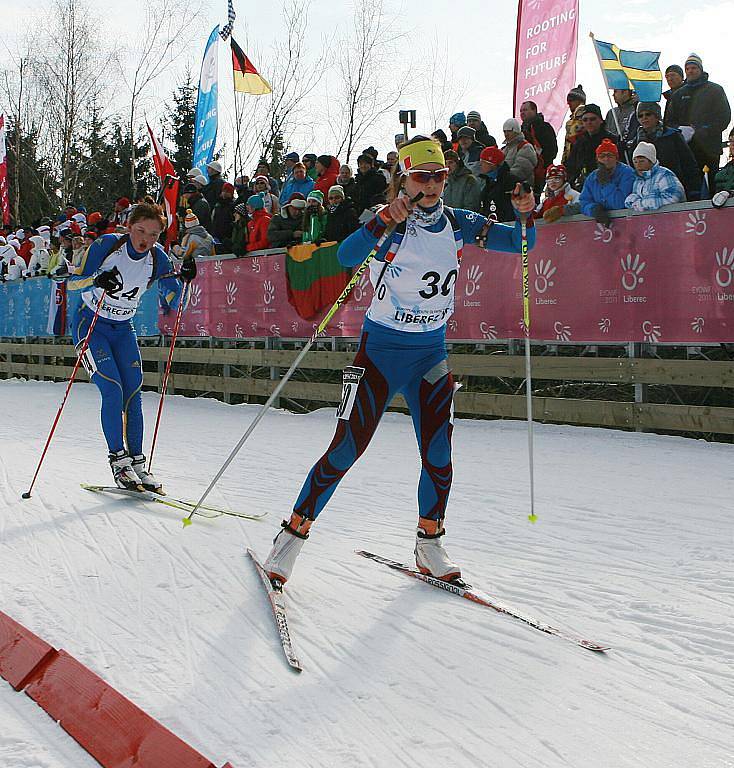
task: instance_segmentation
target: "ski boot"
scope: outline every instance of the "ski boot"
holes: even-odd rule
[[[152,473],[145,470],[146,462],[146,457],[141,454],[132,457],[132,467],[140,483],[144,489],[161,495],[165,495],[162,487],[162,483],[156,480]]]
[[[282,521],[282,529],[275,538],[273,543],[273,547],[265,562],[263,567],[269,577],[274,588],[280,590],[291,575],[297,557],[305,541],[308,537],[310,527],[313,521],[294,512],[289,521]]]
[[[443,581],[461,583],[461,572],[459,567],[451,561],[442,544],[441,539],[445,532],[441,521],[431,520],[424,518],[419,518],[415,549],[416,568],[422,573]]]
[[[125,450],[109,453],[109,460],[115,482],[118,487],[127,490],[142,491],[143,487],[132,465],[132,460]]]

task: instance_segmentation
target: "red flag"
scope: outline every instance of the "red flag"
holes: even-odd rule
[[[177,240],[178,227],[176,217],[176,212],[180,182],[173,165],[160,144],[155,137],[150,127],[146,121],[153,151],[153,158],[156,174],[160,180],[168,226],[166,236],[166,247],[170,248],[171,244]]]
[[[10,224],[10,210],[8,189],[5,129],[5,116],[0,113],[0,212],[2,220],[2,224],[6,226]]]

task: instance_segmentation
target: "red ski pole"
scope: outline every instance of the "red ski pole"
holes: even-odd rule
[[[88,343],[98,318],[100,309],[107,293],[103,292],[101,297],[98,302],[89,330],[83,342],[81,349],[78,353],[77,360],[60,406],[44,447],[43,452],[37,467],[28,491],[22,494],[22,499],[27,499],[31,498],[31,492],[38,476],[47,451],[66,402],[68,396],[75,379],[79,366],[88,347]]]
[[[166,367],[163,378],[161,390],[161,397],[159,403],[153,437],[148,464],[147,472],[151,472],[153,458],[164,401],[167,389],[167,385],[171,367],[173,354],[186,297],[186,292],[188,288],[188,283],[184,289],[178,309],[172,336]]]

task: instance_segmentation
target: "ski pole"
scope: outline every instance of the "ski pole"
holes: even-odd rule
[[[22,499],[27,499],[31,498],[31,492],[38,476],[47,451],[64,407],[71,388],[73,384],[80,364],[88,348],[88,343],[98,318],[100,309],[104,301],[107,291],[103,291],[102,295],[98,302],[91,324],[80,350],[62,401],[44,447],[42,454],[28,491],[22,494]]]
[[[179,305],[172,335],[168,358],[162,382],[161,393],[149,458],[147,472],[151,472],[153,458],[163,406],[164,400],[166,393],[168,380],[172,363],[172,359],[183,310],[186,298],[186,292],[190,284],[187,283],[184,288]]]
[[[344,288],[341,294],[327,313],[307,343],[302,349],[249,426],[188,516],[182,520],[184,527],[191,525],[193,516],[226,470],[257,425],[269,409],[316,340],[323,332],[332,318],[343,304],[368,267],[371,261],[394,231],[396,224],[392,224],[386,230]],[[424,197],[422,192],[410,200],[412,204]]]
[[[533,439],[532,383],[530,333],[529,269],[527,230],[527,216],[524,212],[520,214],[521,232],[522,291],[523,297],[523,315],[525,334],[525,362],[528,441],[530,496],[530,512],[528,519],[532,524],[538,520],[534,510],[534,472]]]

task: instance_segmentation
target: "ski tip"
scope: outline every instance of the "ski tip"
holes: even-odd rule
[[[189,517],[186,517],[182,519],[183,529],[184,527],[184,529],[192,525],[193,520]]]
[[[536,523],[538,518],[537,519],[537,515],[533,514],[528,515],[528,517],[529,523]]]

